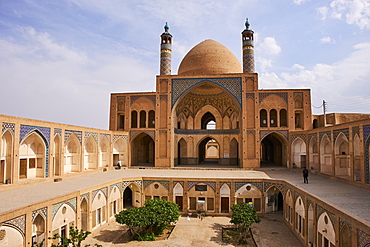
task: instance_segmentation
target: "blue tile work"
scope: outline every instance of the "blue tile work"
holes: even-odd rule
[[[119,187],[117,188],[121,191],[119,192],[122,192],[122,182],[120,182],[110,185],[110,193],[111,193],[114,187]]]
[[[334,214],[326,210],[322,207],[320,205],[316,204],[316,218],[319,219],[320,215],[325,212],[327,213],[330,219],[333,226],[334,229],[335,227],[336,221],[335,216]]]
[[[34,132],[38,134],[43,140],[46,147],[45,150],[45,177],[47,178],[49,174],[49,153],[50,133],[50,128],[44,127],[34,126],[24,125],[20,125],[20,143],[22,143],[23,139],[29,134],[32,132]]]
[[[276,95],[280,97],[287,103],[288,103],[288,93],[286,92],[267,92],[265,93],[259,93],[259,103],[260,105],[262,101],[267,97],[271,95]]]
[[[106,137],[109,142],[111,139],[111,135],[109,134],[100,134],[100,140],[101,142],[103,138]]]
[[[128,142],[128,136],[126,135],[114,135],[113,138],[113,143],[115,143],[118,139],[122,138],[127,144]]]
[[[103,188],[96,190],[92,191],[92,202],[95,198],[95,197],[98,193],[100,191],[104,194],[107,199],[107,195],[108,187],[103,187]]]
[[[365,232],[361,231],[363,230],[357,229],[357,233],[358,245],[356,246],[361,247],[369,247],[370,243],[370,235]]]
[[[3,223],[1,223],[5,226],[7,226],[15,228],[23,234],[23,236],[25,236],[26,224],[26,215],[21,215],[21,216],[14,218]]]
[[[364,128],[364,136],[365,154],[365,180],[367,184],[370,184],[370,168],[369,170],[370,162],[369,154],[370,150],[370,137],[369,139],[370,131],[370,125],[366,125],[362,128]]]
[[[323,132],[320,132],[320,143],[321,141],[323,136],[326,135],[327,135],[330,141],[332,141],[331,131],[327,131]]]
[[[270,188],[274,186],[284,195],[286,190],[284,186],[284,185],[277,183],[269,182],[265,182],[263,183],[264,185],[264,192],[267,192]]]
[[[156,105],[156,95],[131,95],[130,98],[130,105],[131,107],[133,103],[137,100],[142,97],[149,99],[154,105],[155,107]]]
[[[85,132],[84,140],[85,144],[87,140],[91,135],[94,139],[96,144],[98,144],[98,134],[93,132]]]
[[[91,193],[87,193],[80,195],[80,201],[81,203],[84,198],[85,198],[87,202],[89,202],[90,194]]]
[[[346,129],[342,129],[334,130],[334,140],[336,140],[338,135],[341,133],[342,133],[346,136],[348,141],[349,141],[349,130],[347,127]]]
[[[2,123],[2,132],[3,134],[6,130],[10,130],[10,131],[14,136],[15,128],[15,124],[13,123]]]
[[[59,129],[55,128],[54,131],[54,135],[55,135],[59,134],[62,138],[62,129]]]
[[[123,192],[126,188],[128,186],[132,183],[136,184],[141,190],[142,186],[142,182],[141,180],[137,180],[135,181],[124,181],[122,184],[122,190]]]
[[[169,192],[169,181],[155,180],[145,180],[143,181],[144,189],[145,189],[151,184],[156,182],[162,184]]]
[[[71,135],[74,134],[76,135],[80,142],[81,144],[82,142],[82,131],[66,130],[65,129],[65,133],[64,142],[66,142]]]
[[[263,189],[263,183],[261,182],[235,182],[234,191],[235,192],[243,186],[247,184],[249,184],[253,185],[258,188],[262,193]]]
[[[39,209],[32,212],[32,222],[33,222],[37,215],[40,214],[46,221],[47,219],[47,207],[46,207]]]
[[[237,101],[240,105],[242,104],[241,100],[242,88],[242,78],[238,77],[233,78],[205,78],[183,79],[172,79],[172,99],[171,106],[173,107],[179,98],[193,87],[201,83],[206,81],[211,82],[219,86],[224,89],[232,95]]]
[[[64,204],[66,204],[72,207],[72,208],[76,213],[77,207],[77,198],[72,198],[70,199],[65,201],[52,205],[52,218],[53,220],[60,207]]]
[[[209,186],[215,191],[216,191],[216,182],[212,182],[198,181],[189,181],[188,184],[188,190],[189,192],[191,188],[200,183],[203,183]]]

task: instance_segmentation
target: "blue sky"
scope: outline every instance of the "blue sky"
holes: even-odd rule
[[[251,27],[255,32],[255,57],[260,89],[311,88],[312,104],[317,107],[321,105],[323,100],[327,100],[329,112],[370,112],[370,0],[278,0],[193,0],[154,1],[134,0],[0,0],[0,100],[0,114],[16,116],[104,129],[108,128],[110,92],[155,92],[155,76],[159,74],[159,43],[164,24],[168,22],[173,39],[172,70],[175,75],[182,59],[193,46],[206,39],[214,39],[227,47],[241,60],[241,35],[246,17],[250,19]],[[313,113],[320,114],[323,110],[313,107]]]

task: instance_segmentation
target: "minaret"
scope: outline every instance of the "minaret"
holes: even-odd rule
[[[253,73],[255,72],[254,59],[254,36],[253,38],[254,31],[250,29],[249,30],[250,24],[247,17],[245,24],[246,28],[242,33],[242,38],[243,58],[243,73]]]
[[[160,65],[160,75],[171,75],[171,63],[172,43],[172,35],[168,32],[169,28],[167,21],[164,27],[165,31],[161,36],[161,46]]]

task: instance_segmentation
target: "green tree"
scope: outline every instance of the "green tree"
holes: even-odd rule
[[[247,204],[247,203],[242,202],[237,204],[236,204],[231,207],[232,211],[232,214],[230,222],[236,225],[239,235],[238,243],[242,244],[246,243],[250,226],[255,223],[259,223],[261,221],[260,220],[256,212],[256,209],[252,206]]]
[[[52,244],[51,247],[81,247],[81,242],[86,239],[89,234],[91,234],[91,232],[80,230],[76,227],[76,229],[72,225],[69,230],[69,238],[68,238],[64,236],[60,236],[59,234],[55,234],[52,238],[48,238],[54,240],[58,239],[60,243],[56,244]],[[95,244],[96,247],[102,247],[101,245]],[[88,247],[91,245],[86,245],[83,247]]]
[[[164,200],[156,199],[146,201],[143,207],[137,208],[130,208],[115,215],[116,219],[118,223],[127,225],[131,234],[133,238],[140,240],[155,240],[154,235],[158,235],[162,234],[164,229],[165,229],[177,221],[180,215],[178,211],[180,209],[176,203],[170,202]]]

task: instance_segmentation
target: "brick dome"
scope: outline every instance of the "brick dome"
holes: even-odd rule
[[[209,75],[220,74],[239,73],[243,73],[239,62],[235,55],[227,48],[223,45],[213,40],[205,40],[197,45],[191,49],[183,59],[179,67],[178,71],[178,75]]]

